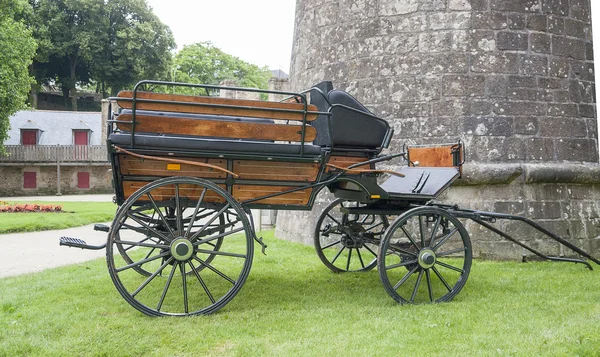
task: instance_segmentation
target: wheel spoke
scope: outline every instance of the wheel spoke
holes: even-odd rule
[[[428,288],[429,298],[430,298],[430,302],[432,302],[434,301],[432,285],[431,284],[431,280],[430,273],[429,269],[426,269],[425,272],[426,276],[426,280]]]
[[[331,219],[339,225],[337,226],[342,226],[342,224],[335,218],[328,213],[326,215]]]
[[[159,274],[164,270],[164,268],[172,262],[174,258],[171,257],[163,263],[164,264],[160,266],[157,271],[156,271],[150,276],[132,293],[131,294],[132,297],[134,297],[144,288]]]
[[[157,236],[168,242],[173,240],[169,238],[140,220],[136,217],[130,216],[128,213],[127,216],[143,227],[147,227],[146,228]],[[139,233],[146,235],[148,232],[138,227],[135,227],[128,224],[124,222],[123,221],[120,225]]]
[[[456,253],[463,252],[464,252],[466,248],[465,247],[461,247],[452,250],[439,253],[437,253],[435,254],[439,257],[448,256]]]
[[[336,241],[327,245],[323,247],[320,248],[323,250],[324,250],[334,246],[338,244],[341,244],[341,240],[337,241]]]
[[[413,264],[417,264],[419,260],[415,259],[413,260],[407,261],[396,264],[384,267],[386,268],[386,270],[396,269],[394,268],[402,267]]]
[[[447,289],[449,292],[453,290],[452,289],[440,273],[436,268],[437,267],[433,266],[432,269],[437,276]]]
[[[436,263],[446,268],[462,273],[464,272],[463,270],[459,268],[448,264],[438,260]]]
[[[191,261],[187,263],[191,266],[193,272],[210,300],[214,305],[215,302],[216,301],[211,293],[203,280],[194,266]]]
[[[198,218],[196,217],[200,208],[201,202],[202,202],[207,191],[207,190],[208,189],[204,188],[195,207],[193,214],[190,219],[190,224],[189,222],[188,227],[185,236],[189,238],[191,231],[193,225],[194,219]]]
[[[187,278],[185,269],[185,265],[184,263],[180,263],[179,265],[181,273],[182,279],[182,288],[184,304],[184,310],[186,314],[189,313],[188,297],[187,286]]]
[[[364,245],[364,249],[365,247],[373,256],[377,257],[377,253],[376,253],[366,245]]]
[[[353,248],[349,248],[349,252],[347,260],[346,269],[347,271],[351,270],[349,269],[351,260],[352,252]]]
[[[441,215],[438,215],[436,221],[432,230],[432,232],[429,243],[429,247],[433,246],[435,238],[435,234],[439,227],[442,217]]]
[[[118,244],[122,244],[129,245],[133,247],[140,247],[157,248],[166,249],[170,247],[167,245],[159,244],[155,244],[143,243],[143,241],[137,242],[130,241],[114,240],[114,243]]]
[[[406,237],[416,249],[420,249],[420,248],[416,243],[409,232],[408,232],[404,226],[405,225],[401,225],[400,227],[403,232],[406,236]]]
[[[415,265],[412,269],[408,271],[406,275],[395,285],[394,285],[393,289],[396,290],[403,284],[407,281],[410,276],[418,269],[418,265]]]
[[[225,252],[211,250],[197,249],[197,252],[206,254],[217,255],[233,257],[240,258],[247,258],[247,256],[243,254],[241,254]]]
[[[236,229],[213,236],[193,243],[194,246],[196,247],[203,244],[208,243],[219,238],[231,235],[241,231],[245,228],[241,227],[237,229]]]
[[[420,237],[421,247],[424,247],[425,245],[425,235],[423,222],[422,220],[423,216],[419,215],[418,218],[419,223],[419,227]]]
[[[331,264],[334,264],[337,259],[345,248],[346,247],[342,246],[335,256],[331,262]]]
[[[150,240],[154,243],[158,245],[161,244],[151,239],[154,238],[149,236],[144,239],[138,242],[138,243],[142,243],[146,241]],[[136,247],[134,246],[136,245],[132,245],[124,249],[125,253],[126,252],[131,249]],[[116,239],[115,242],[117,241]]]
[[[410,299],[410,303],[413,303],[419,288],[420,284],[422,280],[423,272],[423,270],[421,269],[418,276]]]
[[[367,232],[375,228],[384,224],[384,222],[380,222],[376,224],[369,227],[365,228],[365,232],[366,230]]]
[[[176,269],[178,263],[175,263],[172,268],[169,276],[167,280],[161,296],[159,302],[157,306],[157,311],[160,311],[170,285]]]
[[[234,283],[236,282],[223,273],[209,264],[197,257],[194,257],[195,261],[196,260],[202,265],[207,268],[208,268],[215,273],[232,284],[236,284]]]
[[[225,211],[230,207],[230,204],[228,203],[203,226],[200,230],[193,235],[190,239],[192,242],[198,238],[207,227],[211,224]]]
[[[180,199],[179,184],[175,183],[175,196],[176,212],[175,210],[176,217],[176,221],[177,231],[181,234],[183,230],[183,225],[182,220],[183,212],[182,212]]]
[[[169,223],[156,203],[150,192],[145,193],[151,202],[156,212],[157,212],[163,223],[169,231],[173,239],[175,238],[175,237],[174,233],[169,224]]]
[[[361,264],[362,268],[364,269],[365,267],[362,257],[360,253],[360,249],[358,248],[355,250],[357,251],[357,255]]]
[[[431,249],[435,252],[440,247],[444,244],[458,231],[458,227],[456,227],[451,231],[444,237],[433,247]]]
[[[128,269],[138,266],[140,266],[144,264],[166,256],[170,254],[169,250],[164,252],[158,255],[130,264],[120,268],[116,269],[115,268],[116,272],[121,272]]]

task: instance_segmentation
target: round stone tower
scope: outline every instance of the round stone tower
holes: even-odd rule
[[[398,153],[404,143],[424,144],[454,142],[459,138],[466,144],[466,161],[463,178],[439,199],[466,208],[521,214],[538,221],[558,234],[596,255],[600,252],[600,175],[590,8],[590,0],[297,0],[295,30],[291,72],[291,88],[299,91],[323,80],[333,80],[335,88],[346,90],[377,114],[390,122],[396,132],[389,151]],[[475,254],[481,257],[521,259],[522,249],[491,234],[474,224],[469,224],[468,229],[474,239]],[[311,243],[314,221],[323,205],[317,204],[312,213],[282,212],[277,223],[277,236]],[[563,254],[558,245],[514,223],[502,225],[503,230],[549,254]]]

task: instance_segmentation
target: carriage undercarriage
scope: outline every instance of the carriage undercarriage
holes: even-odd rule
[[[324,82],[303,93],[283,93],[290,97],[282,102],[214,99],[208,96],[166,94],[166,89],[181,88],[210,91],[219,90],[255,91],[235,88],[143,81],[131,92],[123,92],[115,99],[121,110],[110,122],[108,140],[116,198],[119,208],[111,227],[97,227],[108,232],[107,244],[95,248],[78,239],[62,238],[61,245],[92,249],[105,249],[109,273],[118,291],[133,307],[150,316],[207,314],[215,312],[232,300],[246,282],[252,264],[255,241],[265,250],[266,244],[256,235],[251,208],[310,210],[320,189],[327,188],[338,198],[321,212],[314,231],[314,243],[318,257],[333,272],[361,272],[376,268],[385,291],[398,303],[425,303],[449,301],[461,291],[469,276],[473,255],[470,238],[461,220],[470,219],[545,259],[581,263],[592,269],[586,258],[599,265],[597,259],[527,218],[499,213],[474,211],[436,203],[435,199],[460,177],[464,156],[462,143],[409,148],[399,154],[379,155],[391,140],[393,132],[385,121],[373,115],[352,97]],[[492,225],[496,220],[519,220],[584,257],[547,257]],[[376,170],[376,163],[399,158],[407,165],[396,171]],[[143,87],[161,87],[165,93],[141,91]],[[383,175],[389,176],[382,184],[379,180]]]

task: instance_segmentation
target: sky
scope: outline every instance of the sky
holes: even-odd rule
[[[295,0],[146,0],[160,20],[171,28],[179,50],[185,45],[205,41],[209,41],[222,50],[243,60],[261,67],[266,66],[270,69],[280,69],[289,74],[295,12]]]

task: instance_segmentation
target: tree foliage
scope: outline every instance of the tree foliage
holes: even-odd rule
[[[266,68],[261,68],[257,66],[246,62],[215,47],[209,42],[201,42],[190,45],[186,45],[175,55],[173,71],[174,73],[174,80],[181,82],[201,84],[218,84],[222,81],[228,79],[235,79],[240,87],[257,88],[266,89],[271,75],[270,71]]]
[[[66,100],[71,95],[73,109],[77,110],[75,92],[78,85],[84,85],[94,82],[105,95],[109,89],[113,93],[144,78],[165,78],[171,63],[171,50],[176,46],[170,29],[154,15],[145,0],[28,0],[33,9],[32,24],[36,36],[43,45],[39,48],[34,65],[35,76],[39,83],[55,83],[61,86]]]
[[[0,150],[3,150],[2,144],[6,140],[9,127],[9,117],[24,106],[32,81],[28,68],[36,51],[36,43],[33,38],[31,32],[25,25],[22,19],[24,18],[28,9],[27,4],[24,0],[0,0],[0,125]]]

